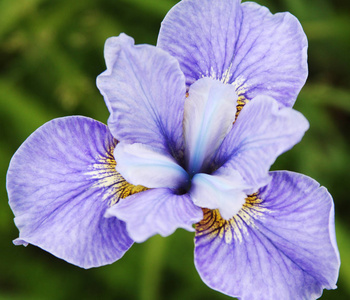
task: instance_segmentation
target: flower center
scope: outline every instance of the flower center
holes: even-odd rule
[[[115,151],[118,162],[116,168],[127,181],[134,185],[140,185],[150,188],[169,188],[174,190],[178,193],[189,193],[193,202],[199,207],[219,210],[223,218],[228,219],[240,210],[244,202],[246,195],[245,191],[248,187],[237,170],[221,167],[212,174],[208,174],[213,164],[216,153],[228,133],[231,129],[236,116],[236,109],[237,97],[234,87],[210,78],[201,78],[190,87],[189,94],[185,102],[183,125],[184,149],[184,168],[168,153],[144,144],[129,144],[121,142],[117,146]]]

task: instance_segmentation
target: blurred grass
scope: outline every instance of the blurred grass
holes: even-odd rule
[[[90,270],[82,270],[66,263],[35,247],[14,247],[11,242],[18,234],[12,220],[12,213],[8,206],[5,185],[6,172],[11,156],[28,135],[45,122],[56,117],[76,114],[85,115],[106,123],[108,112],[95,85],[95,77],[104,70],[103,47],[106,38],[124,32],[134,37],[136,42],[155,44],[160,24],[166,13],[177,1],[173,0],[87,0],[83,1],[55,0],[0,0],[0,177],[1,181],[0,224],[1,245],[0,254],[0,299],[139,299],[148,300],[157,295],[158,299],[227,299],[229,298],[206,287],[197,274],[193,262],[193,235],[180,229],[168,239],[154,237],[141,245],[134,245],[124,258],[112,265]],[[350,299],[350,258],[349,221],[350,203],[348,199],[350,152],[350,71],[350,2],[338,0],[277,0],[271,1],[263,0],[258,2],[269,7],[273,12],[289,11],[300,19],[309,40],[309,60],[310,76],[298,99],[295,107],[307,117],[311,126],[301,143],[278,159],[273,168],[293,170],[311,176],[327,187],[334,197],[336,207],[337,235],[342,261],[338,290],[324,293],[323,299]]]

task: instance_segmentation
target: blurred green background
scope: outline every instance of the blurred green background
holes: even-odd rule
[[[177,1],[173,0],[15,0],[0,0],[0,165],[1,171],[0,234],[1,238],[0,259],[0,299],[140,299],[144,300],[171,299],[215,300],[231,298],[209,289],[200,279],[193,264],[193,234],[180,230],[168,238],[154,237],[142,244],[135,244],[121,260],[109,266],[88,270],[80,269],[56,258],[34,246],[16,247],[10,242],[19,235],[13,221],[13,215],[8,205],[5,187],[5,177],[10,158],[23,141],[38,127],[52,118],[77,114],[92,117],[105,123],[109,115],[104,102],[95,85],[95,77],[104,70],[103,46],[106,38],[124,32],[134,37],[137,43],[155,44],[160,24],[166,13]],[[272,12],[289,11],[299,18],[309,39],[309,78],[298,99],[295,108],[302,112],[310,121],[311,127],[300,144],[279,158],[272,169],[288,169],[309,175],[328,188],[333,195],[336,207],[337,237],[342,259],[342,264],[337,290],[324,292],[322,299],[350,299],[350,223],[349,218],[350,154],[350,58],[350,1],[331,0],[267,0],[258,2],[269,7]]]

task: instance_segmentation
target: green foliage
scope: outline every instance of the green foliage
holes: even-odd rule
[[[0,177],[1,181],[0,224],[1,245],[0,254],[0,299],[141,299],[145,300],[170,299],[227,299],[229,298],[206,287],[197,274],[193,262],[193,235],[179,229],[173,236],[166,239],[154,237],[143,244],[133,246],[123,259],[112,265],[92,270],[82,270],[66,263],[35,247],[14,247],[10,241],[17,237],[17,230],[12,221],[13,214],[8,206],[5,185],[6,171],[11,157],[22,142],[38,127],[52,118],[68,115],[80,114],[106,122],[109,114],[95,85],[95,77],[104,70],[103,47],[106,38],[124,32],[134,37],[137,43],[156,43],[160,22],[177,0],[76,0],[0,0]],[[257,1],[274,11],[289,11],[299,18],[309,39],[309,60],[310,76],[298,99],[295,107],[307,117],[311,126],[301,143],[278,159],[273,168],[293,170],[311,176],[327,187],[335,199],[338,240],[343,262],[337,291],[325,292],[322,299],[350,299],[350,257],[349,222],[350,202],[347,198],[350,179],[350,145],[350,89],[350,61],[348,57],[350,50],[350,2],[323,0],[279,0],[269,1]]]

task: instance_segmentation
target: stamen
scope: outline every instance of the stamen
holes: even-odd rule
[[[196,237],[204,237],[210,241],[211,240],[217,237],[224,238],[226,243],[238,242],[242,242],[244,234],[248,234],[247,227],[256,227],[255,220],[259,218],[263,218],[268,209],[263,206],[263,200],[260,198],[258,192],[250,195],[246,198],[245,203],[239,212],[229,220],[222,218],[218,209],[212,210],[205,208],[203,209],[204,219],[195,225],[196,231]]]
[[[110,147],[103,157],[102,154],[98,159],[96,163],[92,166],[92,170],[85,174],[88,175],[95,181],[91,187],[92,188],[96,188],[98,189],[105,188],[101,196],[103,200],[109,200],[109,206],[113,206],[115,204],[121,199],[125,198],[133,194],[141,192],[149,189],[141,185],[133,185],[127,182],[116,170],[116,162],[113,154],[115,145]]]
[[[250,100],[246,99],[244,95],[239,95],[241,96],[238,96],[236,108],[235,121],[236,121],[239,114],[243,108],[249,101]]]

